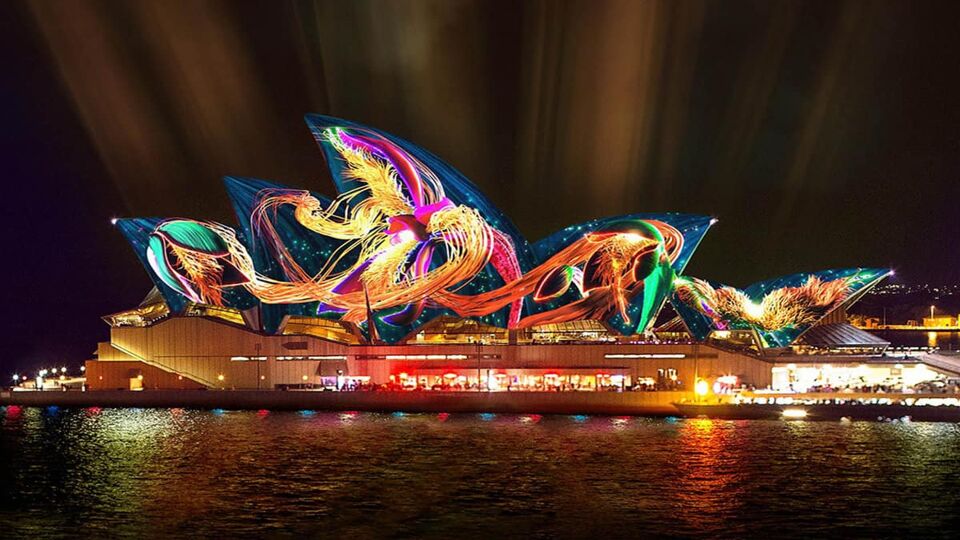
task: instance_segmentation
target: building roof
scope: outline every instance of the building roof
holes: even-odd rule
[[[760,282],[742,289],[692,278],[678,278],[670,301],[696,339],[704,339],[715,330],[753,330],[764,348],[787,347],[835,310],[847,307],[890,274],[891,270],[880,268],[846,268],[793,274]]]
[[[832,323],[813,326],[803,334],[799,341],[808,346],[823,348],[884,348],[890,345],[888,341],[881,339],[873,334],[855,327],[848,323]]]
[[[277,334],[287,316],[339,318],[388,343],[398,341],[440,316],[469,318],[484,326],[523,328],[593,319],[625,335],[647,331],[670,294],[673,277],[681,273],[714,220],[708,216],[671,213],[640,214],[598,219],[566,228],[535,243],[529,242],[505,215],[456,169],[421,147],[375,128],[321,115],[308,115],[306,121],[326,158],[339,195],[332,199],[316,192],[251,178],[225,178],[226,189],[237,216],[238,226],[189,219],[135,218],[116,220],[117,228],[126,236],[173,314],[184,313],[190,304],[210,304],[246,312],[257,307],[256,330]],[[416,285],[426,292],[419,296],[401,290]],[[431,278],[441,285],[434,287],[421,286]],[[440,266],[448,269],[447,276],[438,276]]]
[[[565,228],[531,244],[502,212],[456,169],[418,145],[374,128],[322,115],[308,115],[306,120],[326,159],[339,195],[333,199],[308,190],[250,178],[227,177],[226,189],[237,215],[238,226],[189,219],[136,218],[116,220],[117,227],[128,239],[172,314],[182,314],[196,304],[235,310],[249,328],[279,334],[288,317],[318,317],[340,321],[387,343],[397,342],[441,316],[463,318],[488,327],[521,329],[591,320],[624,335],[649,331],[703,237],[716,220],[708,216],[671,213],[640,213],[594,220]],[[855,269],[789,276],[738,291],[749,302],[793,288],[808,287],[809,280],[848,280],[856,290],[841,296],[853,302],[861,288],[882,278],[884,270]],[[704,304],[691,304],[690,309],[677,308],[693,334],[702,337],[720,326],[743,324],[737,320],[712,319],[703,314]],[[816,321],[804,319],[801,323],[774,328],[752,327],[768,346],[785,346]],[[814,319],[841,305],[818,304]]]

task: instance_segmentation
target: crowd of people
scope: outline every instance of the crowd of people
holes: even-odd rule
[[[806,389],[806,393],[873,393],[936,394],[955,394],[960,393],[960,384],[952,383],[948,381],[927,381],[911,386],[906,386],[900,383],[874,384],[851,384],[840,386],[833,386],[829,384],[812,386]]]

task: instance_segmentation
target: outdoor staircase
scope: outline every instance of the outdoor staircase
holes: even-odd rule
[[[120,351],[134,359],[152,367],[156,368],[168,373],[184,377],[197,383],[205,386],[209,388],[215,388],[216,384],[197,375],[172,369],[168,366],[158,363],[115,343],[111,343],[110,345]]]

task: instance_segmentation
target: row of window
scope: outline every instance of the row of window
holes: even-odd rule
[[[421,354],[419,355],[357,355],[357,360],[456,360],[477,359],[477,354],[451,354],[447,355],[441,354]],[[479,358],[486,359],[499,359],[502,357],[497,354],[481,354]]]
[[[327,355],[325,356],[276,356],[276,361],[342,361],[346,360],[346,356],[340,355]],[[265,361],[269,358],[265,356],[234,356],[229,359],[238,362],[253,361]]]
[[[372,360],[465,360],[469,358],[476,358],[476,355],[454,354],[428,354],[426,355],[358,355],[357,359]],[[686,354],[678,353],[617,353],[613,354],[605,354],[604,357],[608,359],[681,359],[686,358]],[[292,356],[276,356],[276,361],[306,361],[310,360],[331,361],[341,361],[346,360],[347,356],[339,355],[307,356]],[[266,361],[268,357],[264,356],[233,356],[230,361]],[[498,359],[500,355],[482,354],[481,359]]]

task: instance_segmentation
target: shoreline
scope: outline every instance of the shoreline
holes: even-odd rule
[[[693,397],[691,392],[392,392],[349,392],[246,390],[204,391],[156,390],[135,391],[117,390],[96,391],[38,392],[0,392],[0,405],[14,405],[18,406],[175,408],[245,410],[305,410],[430,413],[504,413],[628,415],[633,416],[676,416],[680,414],[674,403]]]
[[[897,420],[933,422],[960,422],[960,407],[952,406],[916,405],[910,406],[897,403],[887,404],[808,404],[786,405],[764,404],[707,404],[683,403],[676,405],[681,416],[689,418],[705,417],[714,419],[735,420],[764,419],[786,419],[820,421],[860,420],[875,421]],[[803,411],[802,417],[791,418],[784,414],[785,410]]]
[[[923,396],[902,396],[889,403],[866,403],[850,400],[844,403],[795,401],[786,403],[719,403],[697,402],[691,392],[662,391],[654,392],[350,392],[247,390],[201,391],[157,390],[140,391],[109,390],[105,391],[29,392],[0,391],[0,406],[45,407],[167,408],[294,411],[298,410],[429,413],[477,413],[634,416],[660,417],[675,416],[690,418],[703,417],[730,420],[790,418],[784,414],[785,410],[803,410],[801,420],[879,420],[909,418],[915,421],[960,422],[960,406],[942,405],[907,405],[902,398],[918,398]],[[895,396],[888,394],[879,394],[871,397],[888,399]],[[855,398],[870,398],[872,395],[858,394]]]

